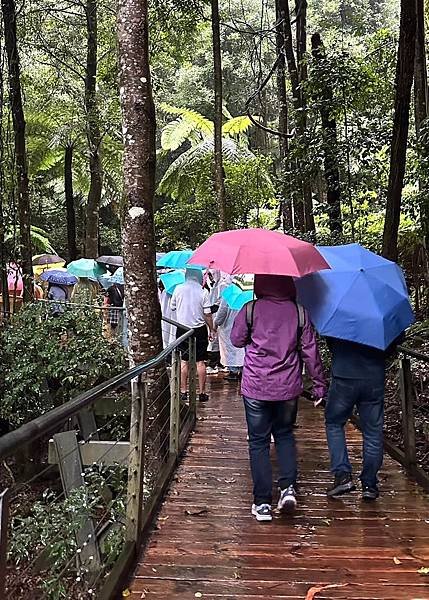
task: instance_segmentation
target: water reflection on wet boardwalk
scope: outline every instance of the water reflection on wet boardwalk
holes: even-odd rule
[[[387,457],[381,476],[381,498],[373,504],[363,504],[358,491],[342,500],[327,500],[324,491],[330,480],[322,412],[314,409],[308,401],[301,401],[297,431],[300,464],[299,507],[293,517],[276,515],[272,523],[257,523],[250,514],[251,488],[243,408],[237,386],[224,384],[220,378],[212,378],[211,400],[207,406],[202,407],[196,432],[167,497],[146,551],[141,557],[129,586],[132,598],[190,600],[195,598],[252,600],[313,598],[309,590],[314,586],[322,588],[314,597],[318,600],[332,598],[352,599],[429,600],[429,577],[416,573],[423,566],[429,566],[429,498],[414,484],[408,480],[397,463]],[[358,472],[361,435],[350,426],[348,433],[351,456]]]

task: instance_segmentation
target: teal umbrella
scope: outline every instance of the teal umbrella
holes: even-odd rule
[[[162,267],[176,269],[182,269],[186,268],[188,260],[192,257],[194,251],[190,250],[183,250],[179,251],[171,251],[166,254],[160,258],[157,262],[157,267]]]
[[[176,287],[181,284],[185,283],[185,276],[184,271],[180,270],[176,270],[160,275],[160,279],[163,284],[167,294],[172,295]]]
[[[110,287],[115,284],[120,285],[124,285],[125,282],[124,277],[124,271],[123,267],[119,267],[114,274],[109,273],[109,272],[102,275],[98,277],[98,280],[104,289],[108,289]]]
[[[221,294],[221,296],[227,303],[230,308],[234,310],[240,310],[247,303],[253,300],[254,296],[253,289],[249,289],[243,290],[240,286],[235,283],[233,283],[226,288],[225,288]]]
[[[88,278],[97,281],[100,276],[106,273],[106,268],[95,261],[96,260],[83,258],[72,262],[67,266],[67,271],[71,274],[77,276],[75,277]]]

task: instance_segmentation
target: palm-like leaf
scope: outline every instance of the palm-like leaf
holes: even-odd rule
[[[213,135],[214,127],[214,123],[196,111],[190,109],[174,107],[163,102],[160,106],[163,111],[167,114],[176,115],[187,121],[189,123],[193,124],[193,130],[197,130],[204,136],[208,136]]]
[[[161,136],[161,146],[163,150],[170,151],[176,151],[184,142],[188,140],[193,132],[195,132],[195,124],[182,117],[170,122],[163,128]]]
[[[253,124],[250,118],[246,115],[241,115],[230,119],[223,125],[222,130],[223,135],[230,136],[236,136],[246,134],[249,129]]]
[[[167,170],[158,187],[158,193],[169,196],[174,199],[189,199],[192,195],[194,191],[196,183],[203,169],[202,168],[204,162],[214,155],[214,142],[213,138],[207,138],[197,145],[192,147],[180,155],[170,166]],[[242,160],[248,160],[254,157],[253,153],[246,148],[239,145],[232,139],[224,138],[222,144],[223,157],[226,161],[238,163]]]

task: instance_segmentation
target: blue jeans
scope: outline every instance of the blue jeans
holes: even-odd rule
[[[274,438],[278,460],[279,472],[278,484],[281,490],[296,482],[297,472],[296,449],[293,428],[296,420],[297,410],[297,400],[285,401],[269,401],[257,400],[244,397],[244,402],[249,438],[249,452],[252,476],[254,487],[253,492],[255,504],[272,504],[272,468],[270,458],[270,451],[271,433]]]
[[[377,474],[383,462],[383,431],[384,409],[384,380],[351,379],[332,377],[328,395],[325,416],[326,431],[331,461],[331,471],[335,474],[352,472],[352,467],[349,461],[344,427],[351,416],[356,405],[359,416],[363,438],[363,467],[360,477],[363,485],[377,486]]]

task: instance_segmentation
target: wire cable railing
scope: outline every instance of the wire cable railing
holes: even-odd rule
[[[83,393],[0,438],[0,459],[5,469],[2,481],[11,481],[0,495],[0,598],[17,598],[35,597],[51,598],[66,597],[70,600],[85,598],[109,599],[116,597],[122,580],[154,516],[196,420],[196,372],[194,331],[182,327],[186,332],[155,357]],[[179,349],[187,343],[186,355],[190,366],[188,402],[181,404],[181,355]],[[113,405],[110,415],[104,399],[119,399],[120,411]],[[31,457],[31,472],[19,472],[25,457]]]

